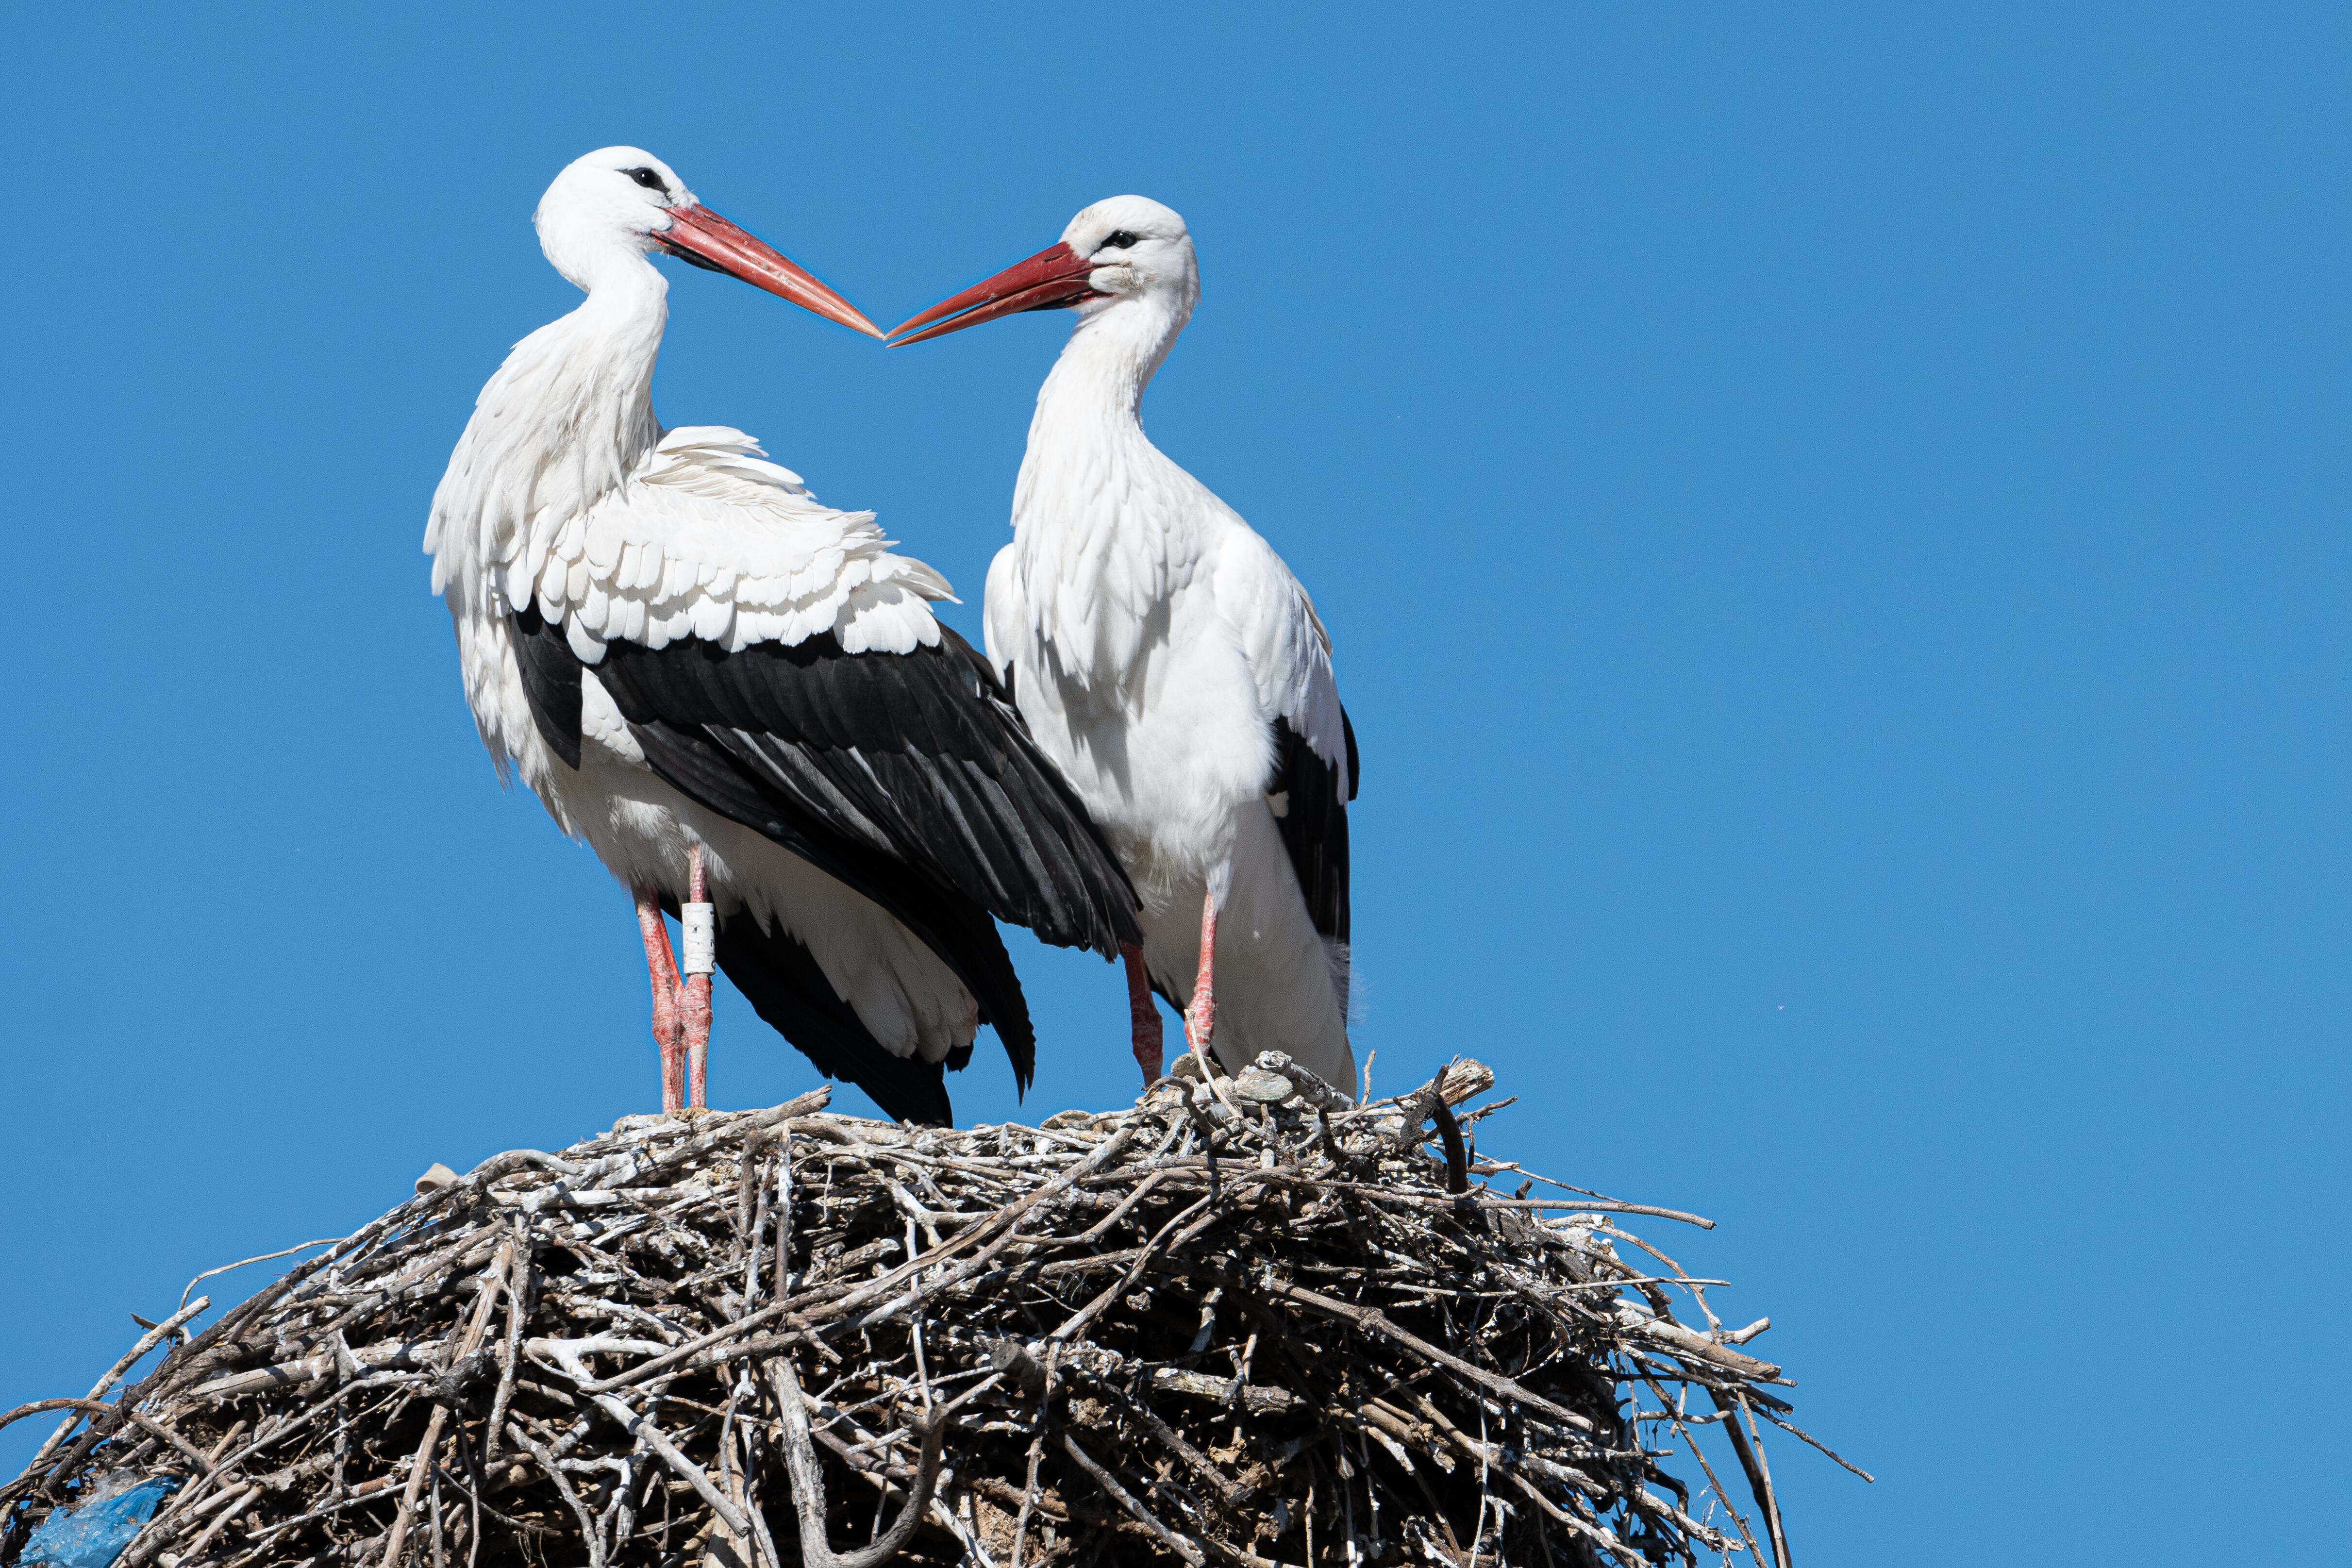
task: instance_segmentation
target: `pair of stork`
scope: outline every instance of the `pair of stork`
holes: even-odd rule
[[[1055,246],[885,333],[805,270],[703,205],[660,159],[625,146],[592,153],[562,171],[533,215],[545,257],[587,300],[519,343],[484,388],[434,499],[425,545],[454,622],[467,697],[502,779],[515,775],[633,891],[645,947],[667,1110],[702,1104],[713,967],[824,1074],[855,1081],[894,1118],[949,1121],[944,1069],[967,1065],[979,1024],[994,1026],[1024,1091],[1034,1073],[1034,1031],[995,920],[1125,963],[1134,1052],[1148,1084],[1163,1066],[1155,991],[1184,1013],[1188,1046],[1232,1068],[1278,1048],[1338,1086],[1351,1086],[1347,814],[1358,766],[1324,629],[1305,590],[1259,534],[1144,437],[1139,399],[1198,300],[1194,250],[1180,216],[1141,196],[1116,196],[1078,213]],[[934,569],[891,550],[871,513],[834,510],[733,427],[660,426],[648,391],[667,312],[656,252],[733,276],[857,331],[908,344],[1024,310],[1071,309],[1078,323],[1040,395],[1013,502],[1013,535],[987,574],[984,658],[933,613],[951,588]],[[665,913],[681,918],[681,952],[671,951]]]

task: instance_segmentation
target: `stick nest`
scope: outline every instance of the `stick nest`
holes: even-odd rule
[[[194,1332],[195,1304],[155,1329],[85,1400],[38,1402],[0,1420],[63,1409],[65,1420],[24,1474],[0,1490],[0,1564],[17,1563],[43,1519],[163,1475],[180,1481],[115,1567],[299,1564],[870,1568],[877,1563],[1665,1563],[1729,1556],[1786,1561],[1757,1419],[1787,1425],[1779,1369],[1736,1348],[1765,1325],[1727,1333],[1706,1307],[1706,1286],[1622,1227],[1631,1215],[1707,1222],[1565,1188],[1477,1153],[1477,1123],[1509,1100],[1455,1112],[1494,1079],[1463,1061],[1412,1094],[1360,1106],[1272,1054],[1235,1079],[1164,1079],[1131,1110],[954,1131],[828,1115],[823,1090],[762,1111],[635,1118],[559,1154],[518,1150],[432,1186]],[[170,1353],[112,1403],[100,1398],[142,1354],[170,1341]]]

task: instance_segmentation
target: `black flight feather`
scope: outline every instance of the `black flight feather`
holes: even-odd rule
[[[661,722],[677,731],[705,731],[761,791],[791,800],[845,835],[872,843],[1006,921],[1029,927],[1049,944],[1084,947],[1108,956],[1139,937],[1133,889],[1072,792],[1037,750],[982,657],[944,627],[940,645],[900,654],[845,654],[830,634],[788,647],[763,643],[732,652],[693,639],[656,650],[614,642],[596,674],[632,724]]]
[[[580,664],[559,628],[548,626],[533,605],[513,615],[510,622],[517,647],[518,663],[534,723],[543,741],[565,763],[576,770],[581,763],[583,692]]]
[[[1286,720],[1275,720],[1276,758],[1266,793],[1286,796],[1286,808],[1276,823],[1317,931],[1326,937],[1348,942],[1350,929],[1347,801],[1342,795],[1338,768],[1324,761]],[[1346,722],[1343,711],[1349,799],[1354,795],[1355,750],[1352,725]]]
[[[1007,1050],[1024,1091],[1034,1078],[1034,1041],[1024,996],[991,915],[1031,927],[1044,941],[1110,953],[1139,938],[1134,892],[1074,794],[1038,752],[986,660],[944,626],[940,646],[906,654],[845,654],[831,635],[737,650],[687,638],[658,650],[615,641],[594,669],[656,774],[701,804],[766,836],[898,917],[964,982]],[[764,1017],[824,1071],[859,1084],[891,1113],[925,1121],[947,1113],[940,1068],[892,1057],[866,1031],[798,942],[740,916],[721,929],[720,964]],[[525,688],[541,736],[578,766],[582,668],[562,631],[527,610],[513,616]],[[970,1047],[951,1051],[947,1066],[961,1068]]]
[[[716,954],[719,966],[761,1016],[801,1050],[826,1079],[844,1079],[859,1086],[890,1118],[933,1125],[950,1125],[953,1118],[941,1064],[895,1057],[876,1043],[851,1007],[835,994],[810,951],[781,927],[766,931],[749,911],[740,911],[718,925]]]

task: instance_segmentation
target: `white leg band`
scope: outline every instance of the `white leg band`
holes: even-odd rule
[[[709,975],[715,973],[715,907],[709,902],[688,902],[681,904],[682,949],[680,971],[686,976]]]

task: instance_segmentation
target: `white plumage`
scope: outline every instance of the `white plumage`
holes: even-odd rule
[[[1024,899],[1063,903],[980,858],[980,874],[940,862],[971,847],[925,838],[969,805],[951,795],[970,777],[1019,794],[1037,766],[1008,708],[929,605],[952,595],[947,580],[923,563],[892,552],[872,514],[828,509],[740,431],[715,426],[659,428],[648,388],[666,319],[667,283],[646,253],[677,248],[870,332],[846,303],[698,205],[666,164],[634,148],[592,153],[559,175],[535,216],[549,259],[589,296],[579,308],[520,342],[485,387],[435,498],[425,542],[455,624],[466,693],[488,750],[635,891],[645,932],[668,1100],[679,1092],[672,1047],[707,1022],[707,992],[679,991],[684,1024],[664,1011],[667,949],[658,910],[707,894],[718,909],[720,963],[767,1017],[827,1070],[857,1079],[895,1114],[943,1119],[940,1063],[962,1064],[981,1021],[995,1022],[1025,1086],[1031,1056],[1025,1009],[986,911],[1025,920]],[[969,729],[948,740],[894,730],[888,693],[919,687],[926,702],[953,704]],[[1091,841],[1080,815],[1051,797],[1031,826],[1083,860]],[[887,753],[937,744],[917,769],[953,774],[936,801],[912,797]],[[1094,885],[1081,862],[1069,879],[1109,906],[1132,903],[1105,859]],[[1032,921],[1049,940],[1080,940],[1088,912]],[[846,714],[825,706],[850,689],[884,693]]]
[[[986,583],[986,641],[1042,749],[1061,767],[1108,838],[1143,900],[1143,957],[1155,989],[1186,1005],[1192,1035],[1212,1034],[1216,1055],[1231,1068],[1278,1048],[1343,1088],[1356,1081],[1347,1025],[1349,970],[1345,806],[1356,788],[1354,746],[1333,673],[1330,640],[1305,590],[1268,543],[1207,488],[1150,443],[1139,416],[1141,395],[1188,320],[1199,294],[1193,249],[1181,217],[1155,201],[1127,195],[1090,205],[1069,224],[1060,244],[907,323],[924,337],[1018,310],[1066,303],[1080,319],[1039,395],[1013,505],[1013,541],[996,556]]]
[[[939,628],[927,603],[953,597],[946,579],[919,561],[892,554],[872,512],[843,512],[818,503],[796,474],[767,460],[751,437],[724,426],[688,426],[668,431],[641,455],[633,469],[584,510],[542,507],[530,519],[501,520],[485,543],[484,577],[505,605],[535,604],[543,618],[562,624],[574,653],[593,665],[607,640],[626,640],[656,648],[689,636],[735,650],[760,642],[797,643],[813,635],[835,632],[846,652],[904,652],[938,643]]]

